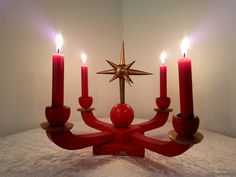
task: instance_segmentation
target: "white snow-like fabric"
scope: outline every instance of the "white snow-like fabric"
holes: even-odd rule
[[[74,151],[70,151],[62,149],[51,142],[47,137],[44,130],[38,128],[0,138],[0,177],[193,177],[197,176],[206,177],[228,177],[236,177],[236,139],[232,138],[208,131],[201,130],[205,137],[201,143],[194,146],[182,155],[175,157],[166,157],[148,150],[146,150],[145,158],[106,155],[100,156],[92,156],[92,147]],[[165,127],[148,132],[147,135],[158,138],[168,139],[167,134],[172,128],[169,122]],[[76,133],[93,132],[97,131],[89,128],[80,121],[79,121],[73,129]],[[136,122],[145,121],[136,119]]]

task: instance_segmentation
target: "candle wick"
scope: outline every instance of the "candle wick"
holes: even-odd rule
[[[184,52],[183,57],[184,59],[186,55],[186,54]]]
[[[57,49],[57,53],[60,53],[60,49]]]

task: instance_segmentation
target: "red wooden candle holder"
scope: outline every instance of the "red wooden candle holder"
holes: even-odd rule
[[[132,124],[134,117],[134,112],[130,105],[125,104],[125,80],[130,84],[133,83],[129,75],[149,75],[150,73],[138,70],[130,69],[134,62],[132,62],[126,65],[124,53],[124,43],[122,43],[122,47],[120,60],[120,64],[117,64],[107,61],[111,65],[113,69],[100,72],[98,74],[112,74],[114,75],[111,81],[119,78],[120,90],[120,103],[115,105],[111,110],[110,117],[112,124],[104,122],[96,118],[93,113],[94,108],[91,108],[93,102],[93,98],[85,95],[77,100],[82,108],[77,109],[81,112],[83,121],[89,126],[97,130],[99,132],[87,134],[75,134],[70,131],[74,124],[67,122],[70,115],[70,107],[46,107],[46,117],[48,121],[41,124],[41,127],[46,130],[47,135],[52,142],[65,149],[73,150],[93,146],[93,151],[94,155],[102,155],[106,154],[117,155],[124,155],[145,157],[145,148],[168,157],[179,155],[183,153],[195,144],[200,142],[203,138],[203,135],[197,131],[199,124],[199,118],[197,117],[188,119],[179,115],[173,117],[172,121],[174,129],[169,132],[169,136],[170,140],[166,141],[146,136],[144,133],[151,130],[161,127],[167,122],[169,114],[172,110],[169,107],[171,101],[169,97],[162,97],[156,98],[156,102],[157,108],[154,109],[156,112],[153,118],[142,123]]]
[[[85,98],[80,98],[79,102],[82,108],[78,109],[81,113],[84,122],[89,126],[100,131],[96,133],[76,135],[69,130],[74,126],[70,123],[65,123],[68,117],[70,111],[69,107],[57,108],[46,107],[46,114],[48,121],[40,125],[45,129],[50,140],[62,148],[71,150],[85,148],[83,147],[93,146],[93,151],[94,155],[105,155],[103,154],[122,155],[137,156],[144,157],[145,148],[165,156],[176,156],[183,153],[195,144],[201,141],[203,137],[202,133],[197,132],[199,121],[198,117],[190,120],[182,119],[179,117],[173,116],[173,125],[175,130],[170,131],[169,135],[171,139],[168,141],[161,140],[144,135],[145,132],[161,127],[165,124],[172,109],[168,109],[167,103],[171,103],[169,98],[156,98],[158,108],[155,108],[156,113],[153,118],[145,122],[137,124],[131,124],[134,114],[132,108],[126,104],[118,104],[113,107],[111,111],[110,117],[113,123],[114,124],[107,123],[97,119],[93,113],[94,108],[87,107],[92,101],[92,97]]]

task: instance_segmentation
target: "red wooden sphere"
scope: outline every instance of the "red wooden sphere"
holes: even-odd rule
[[[134,112],[132,108],[131,109],[130,105],[126,104],[116,104],[112,109],[110,113],[110,118],[113,124],[117,127],[121,128],[125,128],[129,126],[132,122],[134,118]]]

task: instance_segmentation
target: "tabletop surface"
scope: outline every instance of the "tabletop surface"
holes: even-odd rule
[[[166,157],[148,150],[146,150],[145,158],[106,155],[98,156],[93,156],[91,147],[79,150],[71,151],[62,149],[51,142],[47,137],[44,130],[37,128],[0,138],[0,176],[3,177],[85,177],[132,177],[130,176],[139,177],[177,177],[189,177],[202,176],[207,177],[220,176],[224,177],[229,176],[236,176],[236,139],[219,134],[204,130],[199,130],[204,134],[204,138],[202,142],[194,146],[182,155],[175,157]],[[172,128],[171,124],[167,123],[164,127],[145,133],[149,136],[164,139],[168,139],[167,134]],[[76,133],[95,132],[97,131],[89,128],[81,121],[75,123],[75,127],[71,130]],[[142,122],[142,119],[136,119],[136,122]],[[102,120],[108,121],[107,118]]]

